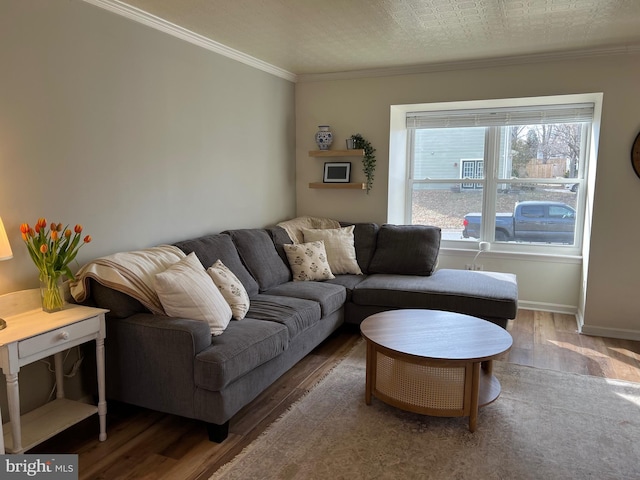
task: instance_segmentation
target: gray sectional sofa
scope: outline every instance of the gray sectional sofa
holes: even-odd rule
[[[483,318],[505,327],[508,319],[515,318],[517,307],[517,283],[514,275],[491,272],[436,269],[440,238],[440,230],[432,227],[362,224],[355,224],[354,237],[357,262],[364,274],[344,274],[327,281],[293,281],[283,244],[292,243],[286,231],[280,228],[234,230],[179,242],[174,244],[187,254],[194,252],[206,269],[219,259],[241,280],[250,298],[250,308],[245,318],[239,321],[232,320],[221,335],[213,337],[206,322],[153,314],[134,298],[89,279],[88,303],[109,309],[106,340],[107,398],[206,422],[211,440],[220,442],[227,436],[229,419],[343,324],[358,324],[369,315],[386,310],[404,308],[438,309],[468,314]]]

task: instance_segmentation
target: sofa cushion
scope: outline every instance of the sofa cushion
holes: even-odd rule
[[[109,310],[107,316],[111,318],[126,318],[137,313],[148,313],[149,311],[142,303],[127,294],[115,290],[101,284],[96,280],[91,278],[89,281],[91,296],[93,302],[93,306]]]
[[[323,317],[328,315],[340,309],[346,300],[346,289],[342,286],[324,282],[319,282],[312,281],[308,282],[288,282],[268,290],[266,294],[270,295],[292,297],[309,300],[319,303]]]
[[[231,308],[217,288],[213,281],[205,271],[195,253],[191,253],[161,273],[156,274],[154,284],[158,296],[167,315],[173,317],[185,318],[205,321],[209,324],[212,335],[220,335],[224,331],[232,316]]]
[[[516,276],[512,274],[482,271],[473,271],[446,269],[440,269],[430,277],[386,274],[371,275],[354,287],[352,295],[353,304],[379,306],[393,308],[414,308],[433,309],[458,312],[480,317],[503,318],[516,318],[518,294]]]
[[[371,260],[376,249],[378,232],[380,227],[374,223],[357,223],[353,224],[348,222],[341,222],[341,226],[345,226],[354,225],[354,244],[358,263],[363,273],[368,273]]]
[[[346,291],[346,301],[351,301],[352,296],[352,292],[356,285],[360,284],[366,277],[365,275],[344,274],[346,275],[336,275],[334,279],[327,280],[325,283],[329,283],[345,287]]]
[[[284,228],[277,226],[265,229],[271,238],[272,242],[273,242],[277,252],[280,257],[285,265],[288,265],[288,260],[284,248],[284,244],[292,244],[293,242]]]
[[[241,229],[224,232],[231,237],[245,266],[258,283],[260,292],[290,280],[292,275],[288,267],[279,256],[271,239],[266,230],[260,229]]]
[[[286,326],[288,330],[290,341],[295,338],[298,334],[317,323],[321,317],[321,309],[319,303],[314,301],[291,297],[279,296],[262,294],[258,294],[252,298],[251,307],[247,315],[250,318],[276,322]]]
[[[225,234],[213,234],[179,242],[174,244],[187,254],[195,252],[203,265],[204,268],[208,268],[214,264],[217,260],[221,260],[234,274],[242,283],[250,296],[258,293],[258,285],[244,265],[233,242],[229,236]]]
[[[354,225],[335,229],[313,229],[301,228],[305,242],[323,241],[331,271],[334,275],[341,274],[363,274],[356,260],[356,253],[354,245]]]
[[[279,323],[253,319],[248,317],[239,322],[231,322],[223,334],[212,338],[211,346],[197,354],[194,361],[194,380],[197,387],[213,391],[221,390],[230,383],[257,367],[280,355],[288,346],[289,337],[287,327]]]
[[[284,245],[284,247],[292,273],[293,281],[305,281],[326,280],[334,277],[328,262],[328,258],[323,241],[315,241],[306,243],[288,245]]]
[[[212,266],[207,269],[207,272],[231,309],[234,320],[240,320],[244,318],[250,306],[250,300],[247,291],[239,280],[228,267],[227,267],[218,259]]]
[[[431,275],[436,267],[440,245],[441,233],[440,228],[420,225],[394,225],[386,224],[379,228],[376,250],[369,266],[369,273],[376,273],[414,275]]]

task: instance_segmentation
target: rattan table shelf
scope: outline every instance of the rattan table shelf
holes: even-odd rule
[[[366,384],[365,401],[369,405],[373,396],[395,407],[421,414],[446,417],[469,416],[469,429],[472,433],[476,429],[478,409],[496,400],[502,387],[492,371],[492,360],[509,350],[512,344],[511,335],[504,329],[488,321],[467,315],[431,310],[396,310],[372,315],[361,323],[361,332],[367,343]]]

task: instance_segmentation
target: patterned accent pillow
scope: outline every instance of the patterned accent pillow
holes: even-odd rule
[[[232,317],[231,309],[211,279],[207,274],[195,253],[190,254],[161,273],[155,274],[154,285],[157,294],[167,315],[173,317],[177,317],[205,321],[209,324],[212,335],[221,335]]]
[[[305,242],[322,240],[324,242],[329,264],[333,274],[357,274],[361,276],[362,272],[356,260],[356,253],[354,245],[354,225],[346,227],[331,229],[313,229],[301,228]]]
[[[230,269],[223,264],[221,260],[217,260],[212,266],[207,269],[207,272],[232,310],[233,319],[240,320],[245,317],[250,305],[250,300],[247,292],[244,286]]]
[[[314,241],[312,242],[297,244],[287,244],[283,245],[288,260],[293,274],[293,281],[301,281],[326,280],[335,278],[331,271],[328,261],[323,241]]]

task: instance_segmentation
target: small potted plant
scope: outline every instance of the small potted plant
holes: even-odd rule
[[[353,147],[356,149],[364,149],[364,154],[362,162],[363,164],[363,171],[366,177],[366,192],[368,194],[372,187],[373,183],[374,175],[376,164],[376,158],[374,154],[376,149],[372,147],[371,143],[365,139],[360,133],[350,136],[353,141]]]

